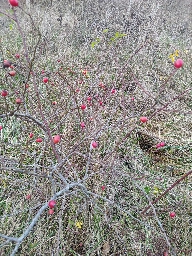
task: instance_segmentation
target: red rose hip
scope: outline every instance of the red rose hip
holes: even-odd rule
[[[94,141],[93,141],[91,145],[92,145],[93,148],[97,148],[98,147],[98,143]]]
[[[37,142],[39,143],[43,141],[42,138],[37,138],[36,141]]]
[[[10,5],[14,7],[17,7],[18,5],[18,0],[9,0]]]
[[[148,121],[148,118],[146,117],[141,117],[140,120],[143,124],[144,123]]]
[[[171,218],[174,218],[176,216],[175,212],[170,212],[170,214],[169,214]]]
[[[1,93],[2,96],[5,97],[9,94],[8,93],[6,90],[3,90]]]
[[[44,77],[43,80],[44,83],[47,83],[48,82],[48,78],[46,77]]]
[[[60,135],[57,135],[53,137],[53,143],[55,144],[59,143],[61,139]]]
[[[181,68],[182,67],[184,63],[182,59],[178,59],[174,62],[174,66],[177,68]]]
[[[23,101],[19,98],[17,98],[15,102],[17,103],[15,104],[21,104],[22,102]]]
[[[54,208],[56,204],[56,201],[54,200],[52,200],[48,202],[48,205],[50,209]]]

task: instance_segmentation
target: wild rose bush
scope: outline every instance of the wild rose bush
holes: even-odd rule
[[[4,255],[22,254],[27,255],[118,255],[180,255],[190,253],[191,209],[190,191],[191,185],[191,109],[191,51],[180,41],[176,46],[169,38],[169,43],[157,34],[157,27],[159,20],[155,20],[156,12],[151,4],[151,28],[140,20],[143,9],[136,11],[137,4],[129,5],[132,22],[126,25],[123,30],[114,24],[120,16],[121,9],[115,8],[119,12],[115,21],[104,24],[98,23],[104,20],[101,12],[101,20],[91,25],[99,30],[83,30],[83,24],[73,27],[65,37],[61,37],[61,28],[48,26],[40,13],[36,14],[33,9],[29,11],[20,1],[9,1],[14,7],[0,11],[7,23],[1,41],[1,60],[0,83],[1,99],[0,103],[1,183],[1,250]],[[144,26],[141,35],[139,25],[135,28],[132,23],[136,21]],[[73,16],[74,24],[78,21],[77,15],[80,5],[77,4],[77,13]],[[113,15],[113,9],[104,17]],[[59,26],[63,24],[61,14]],[[50,5],[47,10],[51,13]]]

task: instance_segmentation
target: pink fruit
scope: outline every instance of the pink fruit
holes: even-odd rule
[[[55,101],[51,103],[53,104],[51,105],[56,105],[58,103]]]
[[[42,70],[41,73],[44,74],[45,72],[45,70]]]
[[[182,67],[184,63],[182,59],[178,59],[174,62],[174,66],[177,68],[181,68]]]
[[[29,193],[26,197],[27,200],[31,199],[31,195]]]
[[[54,214],[54,210],[53,209],[49,209],[49,215],[50,215]]]
[[[8,60],[4,60],[3,65],[4,68],[7,68],[11,66],[11,62]]]
[[[27,84],[24,86],[27,88],[29,88],[29,85]]]
[[[85,110],[86,109],[86,105],[82,104],[81,107],[82,110]]]
[[[37,142],[39,143],[43,141],[42,138],[37,138],[36,141]]]
[[[15,102],[18,104],[21,104],[22,102],[23,101],[19,98],[17,98]]]
[[[82,70],[82,74],[84,75],[87,75],[88,70],[87,72],[87,70]]]
[[[98,146],[97,142],[93,141],[91,145],[92,145],[93,148],[97,148]]]
[[[106,186],[101,186],[102,191],[104,191],[106,188]]]
[[[164,251],[163,254],[163,256],[168,256],[168,252],[166,251]]]
[[[9,72],[10,77],[11,76],[15,76],[16,72],[17,71],[13,70]]]
[[[99,105],[102,106],[103,104],[103,102],[101,101],[99,101]]]
[[[144,123],[148,121],[148,118],[146,117],[142,117],[141,116],[140,121]]]
[[[175,212],[170,212],[170,214],[169,214],[171,218],[174,218],[176,216]]]
[[[3,90],[1,93],[2,96],[5,97],[9,94],[8,93],[6,90]]]
[[[3,128],[0,124],[0,130],[4,129]]]
[[[52,200],[48,202],[49,209],[50,207],[51,209],[55,207],[56,203],[56,201],[54,200]]]
[[[12,65],[9,67],[12,69],[14,69],[14,66]]]
[[[104,84],[101,82],[99,85],[99,87],[104,88],[105,88]]]
[[[47,83],[48,82],[48,78],[46,77],[44,77],[43,80],[44,83]]]
[[[111,91],[112,94],[116,93],[116,91],[117,90],[113,89]]]
[[[29,136],[31,138],[35,135],[32,133],[30,133]]]
[[[165,146],[165,142],[160,142],[160,146],[163,147]]]
[[[82,129],[85,128],[85,123],[83,121],[80,125]]]
[[[56,135],[55,137],[54,135],[53,142],[55,144],[59,143],[61,139],[60,135]]]
[[[156,148],[160,148],[165,146],[165,142],[161,142],[157,144],[156,147]]]
[[[17,7],[18,5],[18,0],[9,0],[10,5],[14,7]]]
[[[91,102],[89,101],[91,101],[91,97],[87,97],[87,101]]]
[[[15,56],[18,60],[20,57],[20,55],[19,54],[15,54]]]

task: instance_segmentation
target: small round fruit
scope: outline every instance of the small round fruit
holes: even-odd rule
[[[3,67],[6,68],[10,67],[11,66],[11,62],[8,60],[4,60],[3,63]]]
[[[6,90],[3,90],[1,93],[2,96],[5,97],[9,94],[8,93]]]
[[[37,138],[36,141],[37,142],[39,143],[43,141],[42,138]]]
[[[30,133],[29,136],[31,138],[35,135],[32,133]]]
[[[57,103],[58,102],[54,101],[53,100],[52,105],[56,105]]]
[[[61,139],[60,135],[56,135],[55,137],[54,135],[53,142],[55,144],[59,143]]]
[[[0,130],[4,129],[3,128],[1,124],[0,126]]]
[[[23,101],[19,98],[17,98],[15,102],[18,104],[21,104],[22,102]]]
[[[82,121],[80,125],[82,129],[85,128],[85,123],[83,122]]]
[[[52,200],[48,202],[49,209],[50,207],[51,209],[55,207],[56,203],[56,201],[54,200]]]
[[[48,78],[46,77],[44,77],[43,80],[44,83],[47,83],[48,82]]]
[[[92,145],[93,148],[97,148],[98,147],[98,143],[94,141],[93,141],[91,145]]]
[[[116,93],[116,89],[112,89],[111,92],[112,94]]]
[[[177,68],[181,68],[182,67],[184,63],[182,59],[178,59],[174,62],[174,66]]]
[[[84,75],[87,75],[88,70],[87,72],[87,70],[82,70],[82,74]]]
[[[49,215],[50,215],[54,214],[54,210],[53,209],[49,209]]]
[[[82,104],[81,107],[82,110],[85,110],[86,109],[86,105]]]
[[[15,56],[18,60],[20,57],[20,55],[19,54],[15,54]]]
[[[17,7],[18,5],[18,0],[9,0],[10,5],[14,7]]]
[[[141,117],[140,120],[143,124],[144,123],[148,121],[148,118],[146,117]]]
[[[13,70],[9,72],[10,77],[11,76],[15,76],[16,75],[16,71],[14,70]]]
[[[164,147],[166,145],[165,142],[160,142],[160,147]]]
[[[26,197],[27,200],[31,199],[31,194],[28,194]]]
[[[161,146],[159,142],[156,146],[156,148],[160,148]]]
[[[104,191],[106,188],[106,186],[101,186],[102,191]]]
[[[174,218],[176,216],[175,212],[170,212],[170,214],[169,214],[171,218]]]

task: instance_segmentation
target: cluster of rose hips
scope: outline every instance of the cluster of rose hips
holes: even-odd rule
[[[54,208],[56,205],[56,201],[54,200],[52,200],[48,202],[48,205],[50,209],[49,208],[49,213],[50,215],[54,214]]]
[[[53,138],[53,143],[56,144],[60,142],[61,138],[61,136],[59,135],[55,135]],[[44,140],[41,138],[37,138],[36,141],[38,143],[40,143]],[[34,134],[32,133],[30,133],[29,136],[31,138],[33,138]]]
[[[157,144],[156,147],[156,148],[160,148],[165,146],[165,142],[161,142]]]

